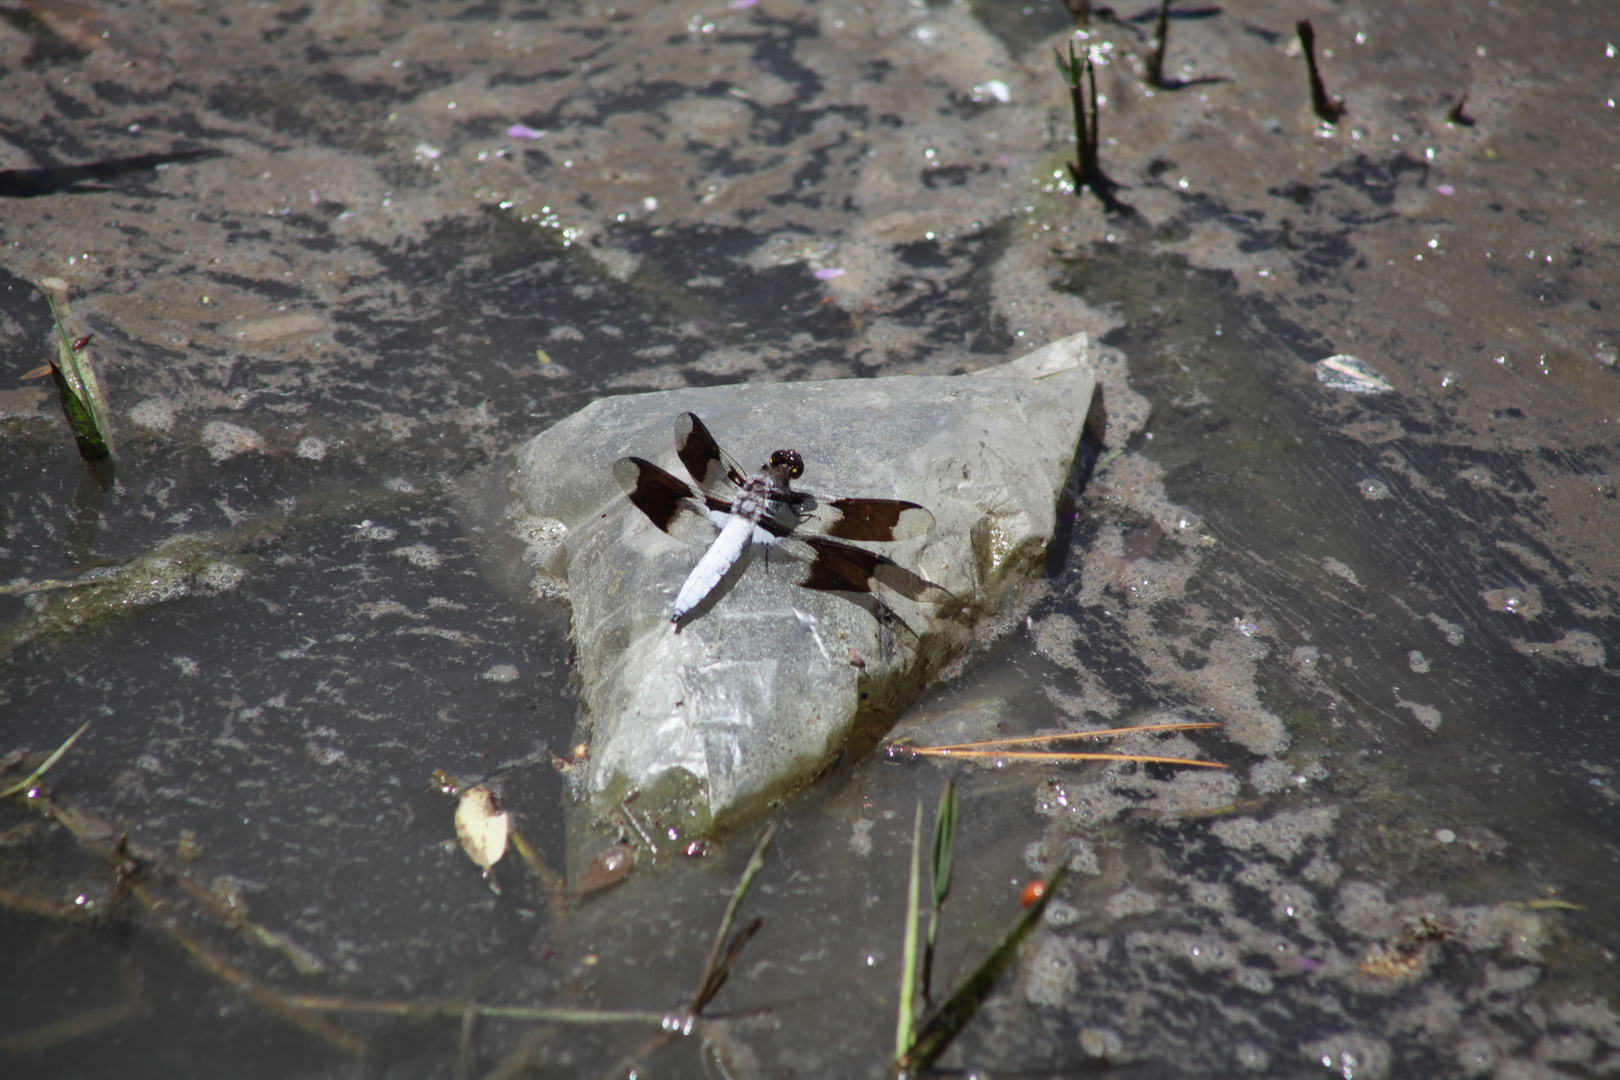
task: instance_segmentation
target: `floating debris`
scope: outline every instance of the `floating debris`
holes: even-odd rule
[[[1441,916],[1426,913],[1410,918],[1392,941],[1371,945],[1358,967],[1361,973],[1376,979],[1391,981],[1414,981],[1426,973],[1439,956],[1439,944],[1454,935],[1455,929]]]
[[[1318,381],[1329,388],[1346,392],[1372,395],[1392,392],[1393,387],[1360,359],[1350,354],[1336,354],[1314,364]]]
[[[626,878],[635,865],[635,849],[628,843],[621,841],[610,846],[600,853],[579,876],[573,890],[577,899],[617,884]]]
[[[504,855],[508,837],[509,815],[500,805],[493,790],[487,785],[480,784],[466,788],[461,792],[455,817],[455,826],[457,837],[464,851],[481,869],[492,890],[499,893],[493,874],[493,867]]]

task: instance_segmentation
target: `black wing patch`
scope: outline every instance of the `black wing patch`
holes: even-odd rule
[[[722,495],[732,488],[740,488],[747,482],[747,476],[738,464],[721,449],[707,428],[695,414],[687,412],[679,415],[675,422],[675,444],[678,456],[684,466],[705,495]]]
[[[716,508],[728,512],[731,504],[718,500],[704,500],[692,487],[651,462],[635,457],[618,459],[614,466],[614,475],[630,500],[659,529],[685,542],[705,547],[718,535],[719,529],[705,514],[705,502],[721,502]]]
[[[803,558],[792,550],[800,543],[813,550],[814,558],[806,562],[807,574],[797,583],[804,588],[831,591],[872,592],[873,582],[878,583],[914,601],[938,604],[955,600],[952,593],[908,570],[882,555],[820,537],[804,536],[778,544],[787,552]]]
[[[845,539],[883,542],[906,539],[924,534],[934,527],[934,516],[919,504],[898,500],[858,498],[843,498],[820,503],[824,511],[812,515],[811,519],[829,536]]]

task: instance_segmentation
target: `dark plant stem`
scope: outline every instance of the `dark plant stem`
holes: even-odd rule
[[[1089,55],[1082,61],[1075,56],[1071,40],[1065,78],[1069,85],[1074,114],[1077,148],[1077,162],[1069,164],[1069,170],[1077,187],[1090,187],[1099,193],[1111,186],[1100,168],[1098,157],[1098,114],[1096,101],[1095,70]],[[1063,58],[1059,56],[1059,66],[1064,67]]]
[[[739,908],[764,863],[764,857],[776,830],[774,821],[765,829],[754,850],[724,914],[698,982],[698,986],[688,1010],[689,1016],[695,1019],[719,991],[741,949],[759,928],[759,919],[755,920],[732,938],[730,930]]]
[[[1153,87],[1163,87],[1163,65],[1168,43],[1168,14],[1169,0],[1161,0],[1157,15],[1153,39],[1144,59],[1146,81]]]
[[[1309,20],[1299,20],[1295,26],[1307,61],[1313,109],[1318,118],[1327,123],[1336,123],[1346,111],[1343,100],[1328,94],[1319,71],[1314,50],[1315,39],[1313,26]]]

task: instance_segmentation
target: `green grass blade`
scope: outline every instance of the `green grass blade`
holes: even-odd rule
[[[953,778],[944,786],[936,812],[931,857],[931,880],[932,906],[923,962],[921,984],[925,1001],[931,1002],[931,978],[940,913],[944,901],[949,892],[954,844],[959,804]]]
[[[914,1025],[914,998],[917,981],[917,928],[920,894],[920,861],[922,805],[919,801],[915,814],[905,930],[903,941],[903,966],[896,1034],[895,1058],[898,1063],[912,1044]]]
[[[1068,873],[1068,864],[1065,860],[1048,879],[1044,893],[1024,911],[999,943],[941,1007],[926,1020],[914,1043],[899,1057],[899,1064],[905,1073],[915,1076],[930,1067],[971,1020],[1015,957],[1018,948],[1040,918],[1048,901],[1055,895]]]
[[[57,333],[56,356],[51,363],[51,370],[65,416],[73,433],[82,458],[87,461],[107,460],[113,455],[104,397],[99,381],[87,357],[81,362],[70,341],[55,299],[49,291],[42,289],[50,308]]]
[[[25,779],[0,792],[0,800],[19,792],[31,789],[44,774],[60,760],[90,726],[90,721],[87,721],[60,746],[32,773]]]
[[[111,453],[95,424],[94,416],[81,399],[74,391],[62,368],[53,362],[51,366],[51,373],[59,395],[59,399],[82,458],[88,461],[98,461],[110,458]]]
[[[933,907],[937,911],[942,904],[949,890],[952,864],[952,853],[958,813],[958,800],[953,779],[948,780],[941,795],[935,818],[932,852],[931,874]]]
[[[1054,48],[1054,59],[1057,70],[1066,85],[1073,86],[1072,65],[1072,44],[1070,50],[1070,60],[1066,61],[1061,53]]]

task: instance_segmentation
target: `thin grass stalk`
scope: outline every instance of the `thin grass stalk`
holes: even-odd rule
[[[600,1010],[530,1006],[510,1006],[488,1005],[463,1001],[368,1001],[317,995],[287,995],[282,1000],[287,1007],[307,1011],[399,1016],[415,1018],[442,1017],[460,1018],[470,1012],[478,1017],[578,1024],[602,1024],[637,1023],[663,1026],[668,1019],[668,1014],[648,1010]]]
[[[555,924],[561,925],[567,920],[566,885],[562,878],[546,864],[528,843],[522,833],[515,825],[509,829],[509,841],[545,889],[551,916]]]
[[[5,798],[17,793],[30,790],[47,771],[56,764],[84,733],[90,725],[91,721],[86,721],[38,767],[25,779],[0,792],[0,798]]]
[[[948,780],[942,792],[935,817],[931,864],[931,912],[922,969],[921,987],[925,1003],[931,1003],[931,977],[941,908],[949,891],[958,807],[954,778]]]
[[[920,800],[915,813],[905,926],[903,940],[903,960],[896,1034],[895,1062],[902,1060],[913,1041],[914,1019],[914,996],[917,983],[917,931],[919,904],[922,805]]]
[[[765,853],[776,831],[776,823],[772,822],[766,829],[754,849],[722,918],[689,1009],[693,1016],[697,1016],[719,988],[716,973],[723,982],[725,968],[721,966],[721,958],[736,914],[754,879],[763,866]]]
[[[1046,881],[1043,893],[1019,917],[998,944],[940,1008],[928,1017],[912,1044],[897,1056],[891,1068],[891,1074],[914,1076],[926,1071],[945,1051],[976,1013],[1016,955],[1018,947],[1028,935],[1067,876],[1069,866],[1066,860],[1056,868]]]

